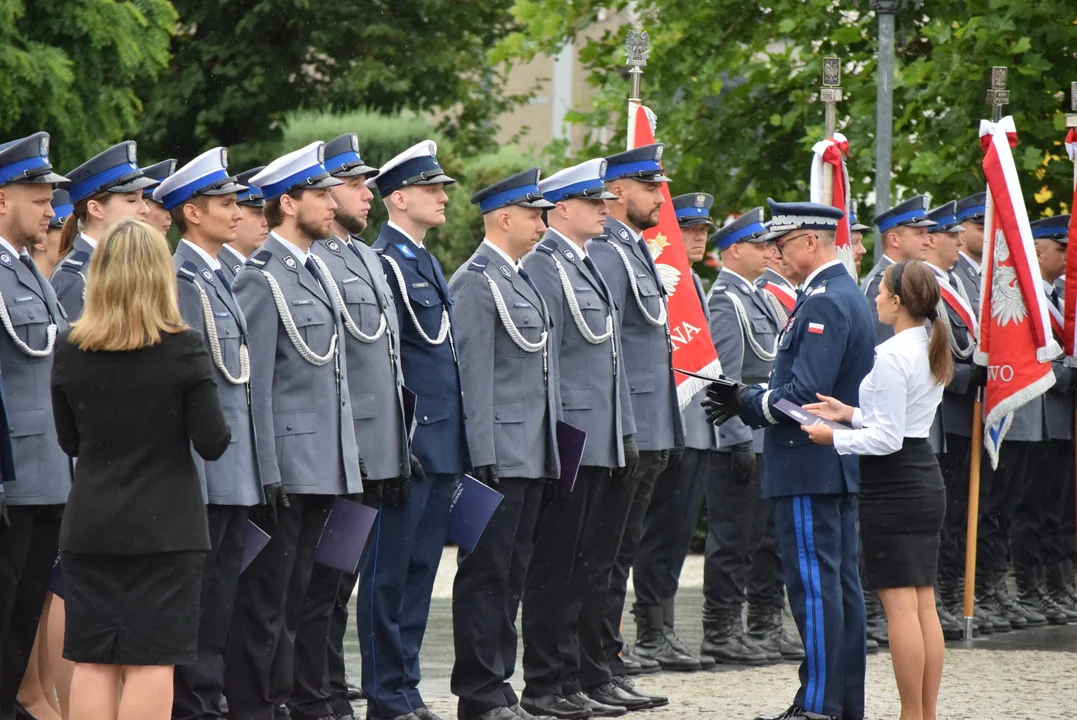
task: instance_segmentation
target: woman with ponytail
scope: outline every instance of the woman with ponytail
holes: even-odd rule
[[[875,365],[859,387],[860,408],[853,408],[827,396],[804,408],[824,419],[851,425],[855,429],[835,429],[823,424],[802,427],[813,442],[834,446],[838,453],[860,455],[860,538],[866,576],[864,586],[877,590],[888,619],[891,657],[901,702],[900,720],[935,720],[938,693],[942,674],[944,640],[934,596],[939,539],[945,512],[945,492],[940,468],[927,437],[953,370],[947,326],[936,317],[941,292],[932,271],[920,260],[897,263],[887,268],[876,303],[880,322],[894,326],[894,336],[877,347]]]
[[[73,323],[82,313],[86,284],[86,270],[99,238],[103,237],[109,228],[125,219],[146,219],[149,209],[143,198],[143,190],[156,186],[159,182],[144,175],[137,165],[136,142],[126,141],[111,147],[68,173],[69,183],[68,190],[73,210],[64,223],[60,241],[60,262],[50,278],[69,323]]]

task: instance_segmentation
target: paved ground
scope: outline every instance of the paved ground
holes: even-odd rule
[[[955,642],[948,647],[940,703],[939,720],[1063,720],[1077,713],[1077,625],[1007,634],[975,641],[970,645]],[[664,720],[668,718],[748,719],[760,712],[779,712],[787,706],[796,687],[796,664],[785,664],[763,668],[725,669],[707,673],[650,675],[636,680],[643,689],[670,696],[669,707],[637,714],[642,719]],[[456,551],[446,551],[439,573],[422,658],[424,699],[446,720],[455,718],[456,703],[448,688],[452,662],[451,591]],[[702,634],[700,618],[702,575],[702,558],[695,556],[686,565],[677,602],[678,632],[687,644],[698,647]],[[867,684],[868,718],[874,720],[897,719],[899,706],[888,654],[880,653],[868,657]],[[359,668],[358,643],[349,631],[346,650],[350,667]],[[625,636],[635,636],[631,618],[625,617]],[[791,618],[785,618],[793,633]]]

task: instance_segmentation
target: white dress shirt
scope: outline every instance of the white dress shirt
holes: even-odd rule
[[[935,378],[930,369],[928,331],[923,327],[915,327],[900,332],[877,347],[874,366],[859,387],[860,407],[854,411],[853,430],[835,430],[834,445],[839,454],[847,454],[880,456],[894,453],[902,448],[904,438],[927,438],[937,409],[942,399],[944,388]]]
[[[835,259],[824,264],[811,273],[799,287],[802,289],[807,288],[816,277],[825,270],[833,266],[842,264],[842,261]]]
[[[401,227],[390,220],[386,224],[409,239],[414,244],[418,247],[424,247],[422,238],[417,240]]]
[[[96,249],[98,242],[96,239],[90,237],[85,232],[79,233],[83,239],[91,248]]]
[[[225,251],[233,256],[235,261],[237,261],[242,264],[245,263],[247,258],[242,255],[238,250],[231,246],[226,244],[222,246],[222,251]]]
[[[180,241],[194,250],[203,260],[208,265],[210,269],[216,271],[221,269],[221,265],[218,259],[212,256],[202,248],[182,237]]]
[[[309,256],[309,252],[301,250],[300,248],[278,234],[274,231],[270,231],[270,234],[279,242],[294,256],[300,265],[305,265],[306,261]]]
[[[504,251],[484,237],[482,243],[493,250],[505,260],[512,267],[517,270],[519,270],[519,262],[514,260]]]

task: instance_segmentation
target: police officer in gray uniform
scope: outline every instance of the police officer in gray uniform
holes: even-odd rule
[[[335,496],[362,493],[360,458],[354,435],[343,336],[346,331],[334,297],[333,286],[309,252],[314,240],[328,236],[335,206],[328,189],[342,183],[329,175],[322,163],[324,143],[317,142],[275,160],[252,180],[267,199],[266,215],[273,232],[236,278],[232,288],[247,321],[251,375],[251,402],[257,428],[267,428],[256,437],[260,472],[264,486],[280,483],[290,498],[290,506],[281,501],[271,539],[242,576],[227,656],[225,689],[232,718],[256,720],[271,717],[278,706],[290,702],[294,681],[294,640],[313,566],[313,556]]]
[[[984,221],[986,209],[986,192],[979,192],[964,198],[956,202],[956,219],[965,229],[961,236],[963,246],[958,259],[952,269],[955,275],[965,288],[966,294],[973,306],[979,312],[981,293],[981,269],[984,240]]]
[[[538,184],[545,199],[556,206],[547,212],[550,229],[522,264],[545,301],[552,319],[548,341],[561,396],[560,419],[588,434],[574,489],[564,503],[546,503],[541,510],[533,557],[526,578],[523,619],[525,689],[521,704],[530,713],[574,720],[595,715],[623,715],[628,704],[613,706],[595,701],[582,692],[579,675],[579,641],[584,585],[591,582],[596,562],[604,560],[607,573],[620,543],[620,529],[615,533],[592,522],[596,508],[623,491],[617,486],[628,481],[638,462],[638,451],[631,436],[636,430],[623,364],[618,328],[618,309],[597,267],[588,254],[588,240],[601,234],[607,210],[603,200],[613,198],[602,181],[607,161],[598,158],[560,171]],[[624,702],[640,706],[640,699],[629,699],[633,687],[626,680]]]
[[[52,288],[30,259],[29,248],[43,241],[52,212],[53,185],[67,179],[53,172],[49,159],[49,134],[41,132],[0,146],[0,193],[4,201],[0,216],[0,354],[4,409],[0,477],[0,690],[0,717],[11,717],[15,710],[16,696],[33,647],[50,574],[57,557],[60,522],[72,481],[71,462],[58,445],[53,417],[50,382],[54,341],[68,323]]]
[[[529,252],[546,230],[541,213],[555,205],[544,200],[537,186],[541,170],[531,168],[478,191],[471,199],[482,211],[486,235],[471,258],[455,272],[449,284],[454,300],[467,436],[475,477],[505,496],[472,553],[461,550],[453,590],[454,660],[451,691],[459,697],[459,719],[515,720],[528,715],[508,682],[514,672],[517,649],[515,622],[532,549],[545,485],[561,474],[555,431],[559,398],[556,377],[551,376],[549,359],[550,313],[519,260]]]
[[[627,673],[619,655],[624,644],[619,631],[629,576],[657,477],[670,465],[676,465],[684,448],[683,424],[672,367],[672,352],[667,313],[666,289],[642,232],[658,224],[660,209],[664,203],[663,184],[669,181],[661,167],[662,144],[652,144],[607,157],[606,187],[617,199],[606,201],[609,211],[604,234],[591,242],[588,249],[609,287],[615,304],[620,308],[621,340],[625,350],[625,368],[637,430],[633,439],[640,451],[640,464],[617,498],[609,498],[597,522],[622,539],[607,583],[596,576],[585,601],[581,625],[581,681],[595,699],[606,703],[607,690],[618,687],[611,681]]]
[[[250,178],[263,170],[265,166],[258,166],[238,174],[235,181],[245,188],[238,193],[237,202],[241,209],[242,217],[236,227],[236,239],[221,247],[220,259],[225,276],[232,282],[245,264],[248,257],[260,248],[268,233],[264,212],[265,201],[260,189],[250,185]]]
[[[405,500],[411,470],[409,437],[404,422],[399,324],[395,306],[378,257],[358,236],[366,227],[366,218],[373,194],[364,182],[379,173],[361,159],[356,133],[348,133],[326,143],[325,168],[343,183],[330,191],[337,205],[330,238],[315,241],[311,251],[337,289],[333,294],[344,318],[348,381],[356,440],[364,465],[364,502],[375,507],[381,504],[397,506]],[[342,647],[348,623],[348,607],[359,575],[345,574],[322,565],[315,565],[296,640],[296,685],[291,706],[293,718],[322,718],[327,701],[332,715],[342,718],[352,715]],[[318,612],[328,592],[333,608],[331,616]]]
[[[712,658],[694,655],[676,635],[674,601],[683,564],[701,512],[704,483],[712,474],[717,443],[715,428],[707,421],[701,405],[705,393],[699,392],[683,412],[685,450],[680,462],[664,471],[657,481],[646,514],[639,546],[633,565],[633,582],[636,600],[632,608],[638,630],[633,653],[627,645],[622,652],[622,661],[629,674],[643,672],[643,662],[667,670],[688,671],[713,668],[716,664]],[[706,253],[708,232],[714,228],[709,213],[714,199],[708,193],[690,193],[671,198],[690,264],[700,262]],[[692,279],[704,316],[710,316],[700,276],[692,269]]]
[[[222,406],[231,427],[233,442],[218,460],[209,462],[194,458],[207,503],[211,547],[205,558],[200,609],[198,656],[196,665],[175,668],[173,718],[180,720],[221,717],[220,700],[224,684],[224,656],[238,584],[250,509],[266,500],[276,503],[280,493],[279,483],[263,494],[255,451],[255,432],[249,397],[250,369],[246,335],[246,322],[218,258],[221,247],[233,237],[233,228],[239,213],[235,195],[243,188],[228,174],[225,148],[212,148],[166,178],[154,191],[154,201],[170,214],[172,223],[182,234],[174,256],[180,312],[188,325],[202,332],[215,367],[215,379]]]
[[[769,502],[759,494],[764,469],[762,452],[763,430],[749,428],[737,417],[718,427],[719,446],[713,475],[705,485],[708,522],[704,575],[703,642],[700,650],[720,663],[758,665],[803,657],[802,648],[781,630],[781,616],[784,605],[781,562]],[[776,309],[756,283],[765,271],[771,250],[765,245],[769,233],[763,224],[763,208],[754,208],[723,227],[712,237],[722,254],[723,266],[708,296],[710,331],[726,376],[750,385],[767,382],[776,353],[776,338],[782,326]],[[767,647],[761,647],[745,636],[741,610],[746,599],[749,603],[749,621]]]

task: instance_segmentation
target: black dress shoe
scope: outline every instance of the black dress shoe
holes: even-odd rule
[[[520,704],[517,704],[508,708],[519,720],[554,720],[553,716],[541,715],[534,715],[526,711]]]
[[[610,681],[594,688],[589,689],[585,691],[586,695],[596,702],[606,705],[619,706],[631,711],[644,709],[652,706],[651,701],[641,695],[629,693],[614,681]]]
[[[520,704],[523,709],[532,715],[553,717],[562,720],[583,720],[592,717],[593,713],[561,695],[552,694],[538,697],[522,697]]]
[[[519,716],[507,707],[499,707],[484,712],[477,715],[469,716],[461,716],[459,720],[519,720]]]
[[[631,695],[643,698],[649,701],[652,708],[665,706],[669,704],[669,700],[666,696],[654,695],[644,692],[637,687],[632,679],[626,676],[620,676],[614,678],[613,682],[619,686],[622,690]]]
[[[347,679],[345,679],[346,696],[348,701],[354,702],[359,700],[366,699],[366,696],[361,687],[357,686]]]
[[[366,715],[366,720],[420,720],[418,716],[413,712],[400,715],[389,718],[382,719],[371,715]]]
[[[417,716],[421,720],[442,720],[441,718],[427,707],[422,707],[413,710],[413,714]]]
[[[757,716],[754,720],[843,720],[838,716],[829,716],[812,713],[808,713],[801,707],[793,705],[784,712],[776,716]]]
[[[650,674],[659,672],[661,668],[658,662],[650,658],[636,654],[630,645],[624,643],[621,654],[621,660],[627,675],[634,675]]]
[[[611,705],[597,701],[581,691],[567,696],[567,699],[581,708],[589,710],[594,717],[618,717],[627,713],[628,711],[626,707],[621,705]]]

